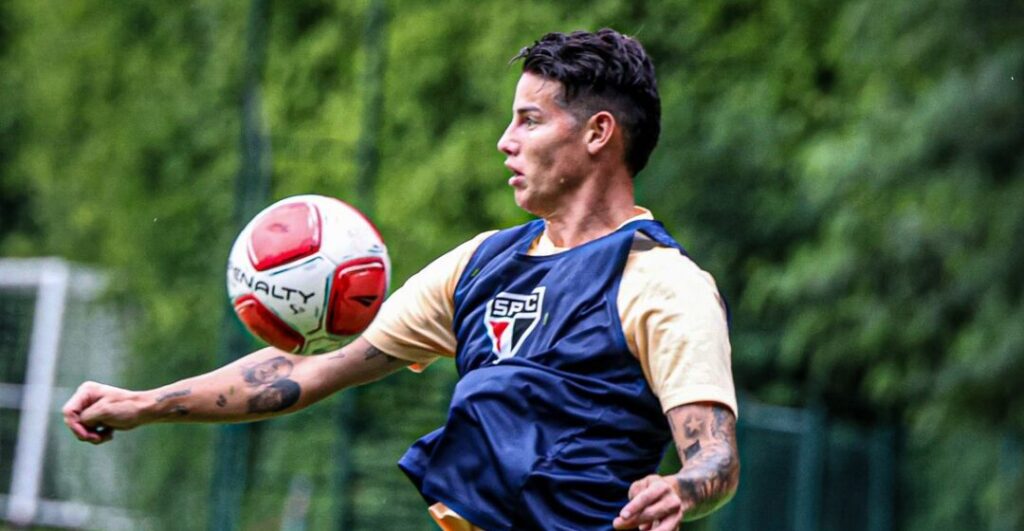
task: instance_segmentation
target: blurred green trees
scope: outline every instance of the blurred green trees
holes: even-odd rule
[[[639,202],[651,208],[717,279],[733,306],[734,369],[740,389],[763,400],[788,405],[820,404],[847,420],[904,425],[906,498],[899,506],[907,530],[1024,525],[1019,500],[1024,484],[1008,485],[1004,471],[1020,465],[1019,442],[1024,434],[1024,272],[1024,4],[993,0],[924,0],[917,2],[776,0],[527,2],[391,1],[386,32],[385,90],[375,217],[392,251],[396,284],[447,249],[480,231],[526,220],[510,199],[495,142],[507,121],[518,67],[507,59],[544,32],[610,26],[641,38],[656,61],[665,110],[661,145],[637,182]],[[224,301],[222,269],[232,234],[233,182],[239,166],[239,116],[247,3],[200,0],[181,3],[11,0],[0,4],[0,255],[59,255],[113,270],[116,294],[137,308],[139,333],[126,386],[149,386],[211,368]],[[364,102],[362,33],[367,2],[272,2],[262,106],[273,160],[273,198],[311,191],[356,200],[355,159]],[[402,375],[359,394],[360,432],[355,458],[374,463],[362,475],[393,474],[395,492],[357,491],[364,519],[386,501],[423,509],[392,465],[402,445],[439,423],[454,370],[443,362],[422,375]],[[161,454],[148,457],[139,503],[201,527],[210,431],[176,426],[132,433],[160,443]],[[287,444],[317,444],[328,431],[325,409],[265,427],[283,434],[258,454],[316,478],[324,466],[303,462]],[[268,472],[255,480],[251,525],[276,514],[285,480]],[[334,518],[326,500],[313,508],[319,523]]]

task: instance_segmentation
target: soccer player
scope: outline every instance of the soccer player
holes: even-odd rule
[[[394,293],[364,335],[336,352],[304,357],[267,347],[209,373],[148,391],[130,391],[90,382],[84,383],[63,408],[66,423],[79,439],[97,444],[110,440],[115,432],[154,422],[251,421],[299,410],[341,389],[373,381],[408,366],[419,369],[440,356],[454,356],[459,375],[446,425],[418,440],[398,463],[428,503],[431,514],[444,530],[609,529],[670,530],[717,509],[736,491],[739,469],[735,433],[736,408],[725,307],[711,276],[698,268],[648,211],[634,204],[633,178],[643,169],[660,135],[660,102],[651,61],[637,41],[607,28],[597,32],[551,33],[518,54],[524,69],[515,91],[512,120],[499,141],[516,204],[539,219],[515,228],[483,233],[434,261]],[[674,475],[654,474],[669,441],[674,441],[683,467]]]

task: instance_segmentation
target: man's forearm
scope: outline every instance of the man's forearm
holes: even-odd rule
[[[269,348],[253,353],[217,370],[148,391],[140,392],[137,397],[141,418],[148,422],[241,422],[261,419],[281,413],[297,405],[305,392],[305,405],[314,401],[309,394],[317,388],[315,382],[303,382],[301,376],[294,374],[297,364],[316,362]]]
[[[678,442],[681,438],[689,444],[679,451],[683,464],[680,471],[673,477],[679,496],[685,506],[684,520],[693,520],[701,518],[713,512],[730,500],[737,490],[740,469],[735,436],[735,419],[731,412],[720,406],[709,409],[696,410],[669,418]]]
[[[315,356],[300,356],[269,348],[251,354],[215,371],[142,393],[144,416],[155,422],[241,422],[258,420],[303,408],[339,390],[378,379],[409,364],[388,355],[360,338],[339,351]]]
[[[693,520],[708,515],[730,499],[738,487],[739,465],[735,435],[735,416],[730,408],[715,402],[685,404],[674,407],[666,413],[682,465],[681,470],[676,475],[664,476],[652,474],[634,481],[628,491],[629,502],[622,508],[612,523],[614,529],[676,529],[682,520]]]
[[[315,356],[299,356],[271,348],[260,350],[217,370],[148,391],[130,391],[88,381],[81,386],[63,408],[65,422],[80,439],[98,443],[109,440],[110,430],[128,430],[144,424],[160,422],[243,422],[257,420],[301,409],[341,389],[376,380],[409,364],[381,352],[361,337],[339,351]]]
[[[684,518],[689,521],[701,518],[713,512],[730,500],[738,487],[739,464],[733,451],[722,447],[703,450],[700,456],[687,463],[675,476],[681,498],[693,504],[685,513]]]

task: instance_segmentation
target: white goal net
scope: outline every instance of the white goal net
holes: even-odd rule
[[[77,441],[63,425],[59,408],[83,379],[116,381],[124,351],[124,331],[116,311],[102,302],[103,276],[54,258],[0,259],[0,519],[19,526],[79,529],[138,529],[145,526],[144,520],[126,510],[130,471],[125,469],[133,448],[125,441],[97,448]]]

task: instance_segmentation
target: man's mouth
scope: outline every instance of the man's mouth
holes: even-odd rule
[[[525,184],[525,178],[522,172],[516,167],[506,162],[505,165],[506,167],[512,174],[507,183],[511,186],[521,186]]]

